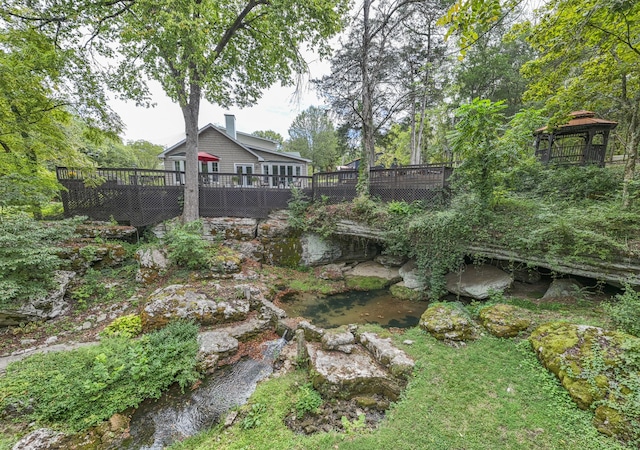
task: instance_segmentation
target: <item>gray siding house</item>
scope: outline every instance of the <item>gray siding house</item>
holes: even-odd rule
[[[311,161],[302,157],[297,153],[291,153],[278,151],[278,143],[271,140],[236,131],[234,115],[225,115],[225,128],[219,127],[212,124],[207,124],[198,131],[199,161],[199,169],[202,174],[208,174],[211,180],[216,180],[219,173],[234,174],[241,180],[243,184],[252,185],[256,183],[256,178],[260,179],[260,184],[272,187],[279,187],[288,186],[297,176],[308,176],[308,165]],[[169,147],[159,155],[165,170],[173,170],[184,172],[184,168],[186,149],[186,138]],[[273,175],[270,177],[257,177],[261,175]],[[175,180],[181,182],[185,180]]]

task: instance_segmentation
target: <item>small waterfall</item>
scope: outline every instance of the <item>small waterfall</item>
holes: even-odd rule
[[[193,435],[217,423],[228,410],[246,403],[260,381],[268,377],[273,371],[273,363],[286,343],[284,335],[281,339],[264,342],[263,360],[244,359],[231,366],[219,370],[204,381],[198,389],[181,393],[179,387],[174,386],[157,401],[149,400],[142,403],[132,418],[130,428],[131,438],[127,440],[122,448],[134,450],[159,450],[177,441]]]

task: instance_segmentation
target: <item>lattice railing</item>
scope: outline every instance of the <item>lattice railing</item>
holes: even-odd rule
[[[65,189],[61,194],[66,215],[85,215],[96,220],[114,220],[140,227],[181,215],[184,191],[184,172],[135,169],[110,169],[82,170],[57,168],[58,179]],[[294,188],[300,189],[308,196],[316,200],[326,199],[332,203],[351,200],[356,197],[357,171],[340,171],[316,174],[312,177],[252,174],[218,173],[200,174],[200,212],[203,217],[228,216],[263,218],[272,210],[286,208]],[[447,198],[448,179],[454,169],[446,165],[426,165],[371,170],[370,194],[384,201],[401,200],[409,202],[419,200],[432,204],[443,201]]]

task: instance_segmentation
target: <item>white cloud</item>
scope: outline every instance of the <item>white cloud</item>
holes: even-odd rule
[[[199,127],[211,123],[224,126],[224,114],[234,114],[236,118],[236,127],[238,131],[249,133],[259,130],[273,130],[279,133],[286,139],[288,135],[288,129],[295,117],[302,111],[312,105],[319,105],[323,103],[311,89],[307,79],[298,100],[294,98],[295,86],[284,87],[277,85],[264,92],[263,96],[255,106],[242,109],[233,107],[227,110],[203,100],[200,108]],[[126,127],[123,136],[125,140],[136,140],[143,139],[159,145],[169,146],[184,138],[184,120],[179,106],[167,97],[158,82],[151,82],[150,86],[156,106],[151,108],[136,107],[134,103],[117,100],[111,100],[110,105],[121,117]],[[329,62],[316,60],[309,63],[310,78],[318,78],[329,71]]]

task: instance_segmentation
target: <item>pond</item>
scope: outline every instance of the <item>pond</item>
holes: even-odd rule
[[[343,325],[373,323],[386,327],[409,328],[417,325],[422,314],[428,306],[428,302],[415,302],[400,300],[393,296],[386,289],[373,291],[353,291],[324,297],[315,295],[302,295],[283,301],[281,305],[289,317],[303,317],[321,328],[334,328]]]

